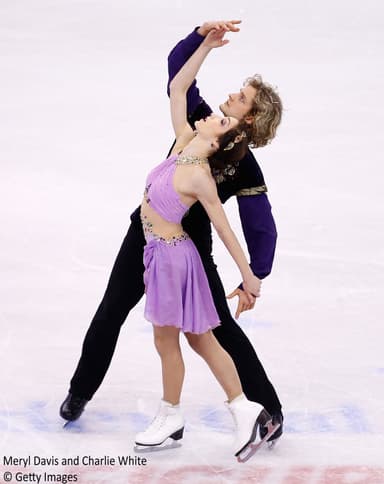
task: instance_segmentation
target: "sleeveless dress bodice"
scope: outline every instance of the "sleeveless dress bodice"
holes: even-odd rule
[[[166,220],[173,223],[180,223],[184,215],[188,211],[189,207],[182,203],[179,195],[176,191],[173,184],[173,180],[176,167],[176,162],[178,155],[172,155],[152,170],[147,177],[145,192],[145,199],[154,210],[162,217]]]

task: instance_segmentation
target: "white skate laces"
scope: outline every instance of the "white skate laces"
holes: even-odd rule
[[[150,433],[155,432],[161,429],[161,428],[165,423],[166,419],[166,415],[162,413],[158,413],[153,419],[149,426],[144,432],[145,433]]]

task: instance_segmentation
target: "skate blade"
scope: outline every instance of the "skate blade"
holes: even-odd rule
[[[267,445],[269,450],[273,450],[277,443],[278,439],[279,438],[275,439],[269,442],[267,442]]]
[[[168,450],[178,448],[183,446],[177,441],[172,440],[172,442],[170,443],[163,443],[158,445],[146,446],[141,445],[137,444],[134,447],[134,451],[137,453],[145,454],[149,453],[160,452],[166,450]]]
[[[273,425],[271,420],[266,424],[268,431],[266,435],[265,435],[263,439],[256,443],[252,442],[244,449],[240,453],[237,457],[238,463],[243,463],[249,460],[267,441],[276,431],[280,427],[280,423]],[[274,446],[274,441],[268,442],[268,446],[273,443]]]
[[[278,443],[279,439],[280,441],[281,436],[280,436],[276,438],[271,441],[267,442],[267,445],[269,450],[273,450]],[[277,425],[276,431],[279,427]]]
[[[82,424],[77,420],[73,420],[75,421],[64,421],[66,422],[62,425],[62,429],[68,432],[81,432],[82,430]]]
[[[62,427],[64,429],[70,429],[75,428],[77,427],[77,423],[75,419],[74,421],[65,421],[65,422]]]

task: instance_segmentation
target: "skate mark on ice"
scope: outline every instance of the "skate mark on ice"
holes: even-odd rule
[[[354,433],[370,433],[371,431],[365,419],[365,417],[361,409],[356,406],[352,404],[343,406],[341,410],[343,415],[350,424],[350,430]]]
[[[284,432],[293,434],[310,433],[354,434],[367,433],[373,433],[367,422],[365,411],[352,403],[342,405],[342,406],[321,412],[286,412],[284,422]]]
[[[219,432],[225,433],[229,433],[233,432],[233,428],[230,423],[229,416],[226,411],[217,409],[216,407],[209,406],[205,406],[199,413],[199,418],[204,425]]]

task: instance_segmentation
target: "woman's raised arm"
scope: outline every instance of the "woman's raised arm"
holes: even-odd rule
[[[225,28],[218,30],[211,30],[202,43],[178,72],[172,80],[170,84],[170,105],[172,122],[176,138],[184,134],[186,130],[191,129],[187,121],[187,109],[186,94],[191,84],[195,78],[203,62],[208,54],[213,48],[220,47],[230,42],[223,38],[226,32]]]

